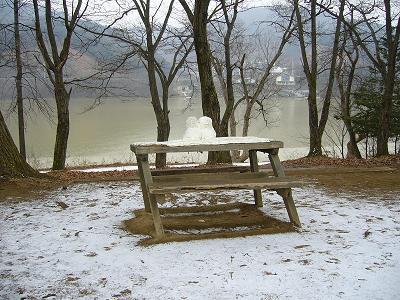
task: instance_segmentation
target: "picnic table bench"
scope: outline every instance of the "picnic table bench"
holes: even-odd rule
[[[180,193],[224,189],[252,189],[254,193],[255,205],[263,207],[261,189],[275,190],[283,199],[290,221],[296,226],[300,227],[301,225],[292,195],[291,188],[303,184],[298,179],[286,177],[278,155],[279,148],[283,148],[283,142],[253,137],[220,137],[215,139],[197,141],[181,140],[162,142],[133,143],[130,147],[136,156],[145,209],[145,211],[152,214],[156,236],[162,236],[164,232],[157,201],[157,196],[169,193]],[[250,172],[241,173],[232,171],[233,172],[200,174],[190,172],[180,175],[178,171],[170,175],[160,172],[156,175],[150,171],[148,154],[179,152],[231,151],[233,150],[249,151],[250,167]],[[257,152],[267,153],[275,176],[270,176],[264,172],[259,172]]]

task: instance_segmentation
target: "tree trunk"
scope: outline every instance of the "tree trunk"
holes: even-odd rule
[[[388,142],[390,135],[390,123],[392,107],[393,98],[394,80],[395,80],[394,76],[394,72],[388,72],[387,77],[384,84],[384,95],[383,95],[381,107],[379,119],[379,128],[377,136],[377,156],[389,155],[388,146]]]
[[[23,74],[21,56],[21,44],[19,26],[19,0],[14,0],[14,30],[15,48],[16,70],[16,76],[15,80],[16,86],[16,98],[18,114],[19,141],[19,150],[22,157],[26,162],[25,132],[24,111],[23,105],[22,84],[22,78]]]
[[[34,177],[39,176],[39,173],[32,168],[22,157],[18,151],[18,150],[5,123],[3,116],[0,111],[0,180],[2,176],[13,177]]]
[[[346,158],[355,158],[360,159],[362,158],[357,143],[363,139],[357,141],[356,136],[351,123],[350,119],[345,119],[344,122],[349,135],[349,139],[350,139],[347,145],[347,153]]]
[[[317,102],[316,97],[317,99],[316,88],[316,79],[312,82],[314,83],[309,89],[308,103],[309,121],[309,130],[310,134],[309,141],[309,152],[307,156],[311,157],[312,156],[322,156],[322,135],[320,132],[318,124],[318,117]]]
[[[207,29],[208,7],[211,0],[196,0],[195,5],[192,24],[193,28],[193,35],[200,81],[202,102],[203,115],[210,117],[214,128],[217,134],[217,137],[228,136],[228,126],[224,126],[227,128],[220,128],[220,107],[213,79],[211,60],[211,53],[207,36]],[[229,151],[222,152],[208,152],[208,164],[219,163],[231,163],[232,161]]]
[[[62,73],[56,75],[55,88],[55,97],[57,109],[57,118],[58,120],[57,125],[55,146],[54,150],[53,163],[52,170],[61,170],[65,168],[67,148],[68,143],[69,131],[69,107],[70,93],[67,92],[64,85]]]
[[[366,136],[356,136],[351,125],[350,124],[351,132],[352,133],[349,132],[350,141],[347,144],[347,153],[346,157],[347,159],[352,158],[361,159],[362,157],[360,151],[358,147],[358,142],[362,141],[365,137]],[[346,124],[347,131],[348,129],[349,131],[349,126],[348,128]]]
[[[232,162],[230,151],[222,151],[214,152],[214,151],[208,153],[208,159],[207,164],[226,163],[231,164]],[[217,135],[217,137],[227,137],[228,135],[228,128],[226,125],[226,128],[223,128],[219,127],[220,131],[216,131]]]
[[[235,116],[233,111],[230,120],[230,136],[235,137],[237,136],[237,124]],[[240,150],[235,150],[231,151],[231,157],[233,162],[238,162],[239,160],[240,154]]]
[[[322,138],[329,115],[331,97],[333,89],[334,75],[339,48],[339,39],[341,31],[341,26],[344,9],[345,1],[340,1],[340,5],[339,16],[336,21],[334,41],[332,50],[329,75],[326,91],[324,98],[320,121],[318,121],[317,94],[318,59],[317,36],[317,0],[310,0],[310,10],[309,8],[311,27],[309,33],[304,30],[304,19],[302,16],[302,10],[298,0],[295,0],[293,3],[296,15],[298,32],[298,39],[299,39],[304,71],[307,80],[309,91],[308,101],[310,141],[308,156],[318,156],[322,155]],[[310,34],[311,44],[309,47],[305,39],[306,34]],[[309,51],[311,51],[311,58],[309,58]]]
[[[249,132],[251,114],[252,108],[253,110],[254,101],[250,100],[247,101],[244,117],[242,132],[242,135],[243,137],[248,136],[248,130]],[[242,153],[237,159],[238,162],[243,162],[249,158],[249,154],[248,151],[243,151]]]
[[[164,113],[161,117],[157,117],[157,141],[159,142],[168,141],[170,132],[170,124],[168,116],[169,115],[165,116]],[[166,167],[166,153],[157,153],[156,155],[156,159],[155,164],[157,169]]]

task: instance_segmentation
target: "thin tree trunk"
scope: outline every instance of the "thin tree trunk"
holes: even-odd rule
[[[69,103],[71,90],[67,92],[64,81],[63,74],[63,69],[68,59],[73,33],[78,23],[82,16],[81,14],[87,9],[87,4],[81,12],[82,4],[82,0],[78,0],[72,4],[72,10],[70,18],[67,6],[67,2],[63,1],[64,22],[65,34],[62,43],[62,48],[59,52],[58,48],[60,41],[56,36],[54,29],[53,11],[51,5],[53,1],[45,0],[45,18],[47,41],[44,38],[40,19],[39,5],[37,0],[33,0],[33,4],[35,17],[35,29],[37,45],[42,55],[47,72],[54,89],[54,93],[57,109],[57,114],[58,120],[56,134],[56,138],[54,150],[53,170],[60,170],[65,168],[66,157],[69,131]]]
[[[34,177],[39,176],[39,173],[36,171],[23,159],[18,150],[5,123],[2,113],[0,111],[0,180],[2,176],[7,177]]]
[[[61,170],[65,168],[67,148],[68,143],[69,131],[69,107],[70,93],[67,92],[64,85],[62,73],[56,74],[55,89],[55,95],[57,110],[57,120],[58,118],[56,133],[56,138],[54,150],[53,164],[52,169],[55,170]]]
[[[392,18],[392,5],[390,0],[384,0],[385,12],[385,25],[387,49],[387,65],[381,68],[384,81],[384,90],[381,107],[379,122],[379,130],[377,136],[377,156],[389,155],[388,146],[388,142],[390,135],[390,125],[393,102],[393,94],[396,77],[396,60],[399,49],[400,29],[400,19],[397,15],[397,24],[394,26]]]
[[[318,123],[318,115],[317,104],[316,97],[317,99],[316,90],[316,80],[314,80],[312,86],[309,90],[308,102],[309,120],[309,130],[310,134],[309,141],[309,152],[307,156],[322,156],[322,135],[319,130]]]
[[[21,56],[21,43],[19,27],[19,0],[14,0],[14,30],[15,48],[16,70],[16,76],[15,80],[16,86],[16,98],[18,114],[19,141],[19,150],[22,157],[26,162],[25,132],[24,111],[23,103],[22,86],[22,78],[23,74]]]
[[[361,159],[362,157],[360,151],[358,147],[358,143],[364,139],[365,138],[367,138],[364,135],[356,136],[353,131],[352,134],[349,133],[350,139],[350,140],[347,144],[347,153],[346,158],[354,158]],[[353,129],[351,125],[351,129]]]
[[[218,137],[228,136],[228,127],[224,128],[221,128],[220,123],[220,107],[213,79],[211,60],[211,53],[208,41],[207,28],[208,7],[211,0],[196,0],[193,17],[193,35],[199,75],[200,80],[202,103],[203,115],[210,117],[212,120],[213,126]],[[229,151],[222,152],[208,152],[208,163],[231,163],[231,159]]]
[[[361,154],[358,147],[357,142],[358,144],[356,137],[351,123],[346,121],[345,120],[345,125],[349,135],[349,139],[350,139],[347,145],[347,153],[346,158],[354,158],[361,159]]]
[[[157,124],[157,141],[167,141],[169,137],[170,129],[170,125],[168,115],[168,107],[163,108],[161,104],[157,84],[156,74],[155,55],[154,44],[153,46],[151,30],[147,27],[147,49],[148,53],[147,64],[147,70],[151,97],[151,101],[156,118]],[[164,168],[166,165],[166,154],[156,154],[156,168]],[[163,98],[168,97],[168,90],[165,91],[165,87],[163,87]],[[168,100],[169,99],[163,99],[163,104],[166,105]]]
[[[394,85],[394,72],[388,72],[388,75],[385,81],[384,86],[384,93],[382,101],[379,119],[379,129],[377,135],[377,156],[389,155],[388,146],[388,142],[390,135],[390,121],[391,117],[393,93]]]
[[[163,82],[163,106],[162,113],[156,116],[157,124],[157,141],[161,142],[164,141],[168,141],[170,133],[170,123],[168,113],[169,115],[168,104],[168,86],[164,86],[167,84]],[[157,153],[156,156],[156,160],[155,162],[156,168],[165,168],[167,160],[166,153]]]
[[[358,47],[350,31],[350,35],[352,43],[350,46],[352,49],[351,53],[346,51],[346,56],[344,56],[348,39],[348,33],[346,30],[343,34],[343,43],[338,54],[339,62],[336,68],[336,81],[337,81],[340,98],[341,118],[345,125],[349,137],[349,141],[347,144],[347,151],[346,158],[354,158],[361,159],[362,157],[359,149],[357,143],[363,139],[361,136],[357,140],[354,130],[351,118],[351,104],[352,88],[356,69],[359,57],[359,52]],[[346,69],[346,62],[349,61],[350,65]]]

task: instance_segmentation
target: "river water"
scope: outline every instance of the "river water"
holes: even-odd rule
[[[93,100],[88,98],[73,98],[70,103],[71,121],[67,163],[71,166],[76,165],[121,162],[129,162],[135,159],[129,148],[131,143],[142,141],[156,141],[156,123],[153,110],[149,99],[105,98],[103,103],[92,110],[84,112],[86,108],[92,104]],[[285,149],[281,150],[283,159],[299,157],[307,152],[308,132],[308,117],[306,100],[297,98],[277,98],[268,118],[273,121],[267,128],[261,116],[252,121],[249,135],[284,141]],[[39,113],[31,113],[26,122],[27,153],[29,162],[36,167],[51,167],[56,125]],[[185,130],[185,122],[187,117],[192,116],[201,117],[202,113],[200,99],[194,99],[190,105],[187,99],[180,97],[170,98],[171,139],[181,139]],[[13,137],[17,137],[17,123],[16,118],[13,114],[7,121]],[[178,161],[183,160],[197,160],[197,157],[191,156],[183,158],[171,157],[170,160]],[[0,108],[4,111],[11,102],[3,101]],[[236,117],[240,122],[240,112]]]

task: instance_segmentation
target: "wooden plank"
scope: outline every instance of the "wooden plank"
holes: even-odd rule
[[[149,191],[153,194],[161,194],[175,192],[180,192],[184,193],[187,192],[211,190],[222,189],[272,189],[272,190],[302,185],[304,182],[295,178],[285,177],[280,178],[274,177],[267,177],[260,172],[259,173],[229,174],[229,176],[225,176],[210,174],[206,176],[199,174],[191,175],[187,175],[183,177],[173,176],[167,176],[156,181],[153,184],[149,185]]]
[[[203,173],[201,174],[210,173],[216,173],[245,172],[249,172],[251,167],[245,166],[222,165],[224,166],[215,165],[217,166],[201,167],[183,167],[175,168],[159,169],[155,169],[151,170],[152,176],[162,176],[179,175],[184,174]]]
[[[157,236],[163,236],[164,232],[160,216],[157,202],[155,194],[151,193],[149,189],[149,186],[153,184],[153,182],[151,174],[147,155],[136,155],[138,161],[140,161],[143,177],[143,181],[144,185],[146,188],[143,192],[148,194],[148,196],[151,212],[152,213],[155,230]]]
[[[251,172],[259,172],[258,160],[257,155],[257,151],[253,150],[250,150],[249,153],[250,164],[250,168]],[[254,194],[255,203],[257,207],[262,207],[263,205],[262,198],[261,189],[255,189],[253,190]]]
[[[210,144],[204,143],[183,144],[175,143],[177,144],[167,142],[163,143],[159,143],[143,144],[139,143],[131,145],[131,149],[134,153],[139,154],[161,153],[178,152],[195,152],[218,151],[223,151],[242,150],[246,151],[251,150],[263,150],[274,149],[283,147],[283,142],[279,141],[275,141],[258,143],[241,142],[231,143],[220,143],[210,141]]]
[[[179,175],[157,176],[153,177],[153,183],[158,183],[162,184],[174,183],[181,184],[184,182],[199,182],[218,181],[225,181],[228,179],[239,180],[253,178],[273,178],[275,177],[270,175],[265,172],[257,172],[255,173],[248,172],[244,173],[215,173],[209,174],[211,173],[183,174]]]

